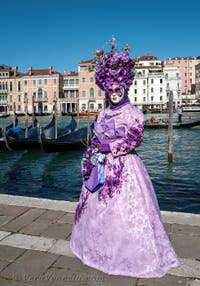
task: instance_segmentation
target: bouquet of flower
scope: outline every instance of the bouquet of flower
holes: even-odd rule
[[[93,169],[97,164],[104,164],[105,162],[105,154],[101,153],[98,148],[95,148],[89,147],[85,153],[84,153],[82,161],[82,176],[84,181],[88,180]]]

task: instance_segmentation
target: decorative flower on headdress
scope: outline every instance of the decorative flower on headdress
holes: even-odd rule
[[[102,50],[96,51],[95,60],[95,80],[97,85],[103,90],[107,93],[109,86],[115,84],[122,85],[127,92],[131,84],[132,84],[135,74],[133,70],[134,66],[134,60],[130,58],[128,52],[130,49],[127,44],[124,50],[120,52],[116,51],[116,45],[113,44],[113,41],[111,41],[111,47],[112,47],[110,52],[106,53]]]

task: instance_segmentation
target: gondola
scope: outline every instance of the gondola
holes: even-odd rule
[[[200,120],[196,121],[190,122],[177,123],[174,123],[172,124],[173,128],[179,129],[182,128],[190,128],[198,126],[200,126]],[[154,124],[147,122],[145,124],[145,128],[153,129],[168,128],[168,124],[167,122],[165,123],[166,122],[160,123],[152,123]]]
[[[52,112],[44,111],[46,112],[34,112],[34,115],[37,116],[47,116],[52,115]],[[29,116],[32,116],[32,113],[28,113]]]
[[[63,111],[61,112],[62,116],[77,116],[77,112],[65,112]]]
[[[15,126],[16,128],[18,124],[18,120],[19,119],[15,118],[15,122],[13,122],[4,128],[0,128],[0,150],[7,150],[5,136],[6,136],[6,132],[10,129],[14,127]]]
[[[27,130],[24,128],[14,127],[16,128],[11,128],[6,132],[5,139],[6,146],[9,151],[20,150],[24,150],[40,148],[39,125],[37,121],[37,119],[36,118],[33,125],[37,127],[33,127],[31,124],[27,129]],[[26,133],[27,131],[27,135],[26,137]]]
[[[86,145],[88,133],[88,128],[86,127],[84,127],[77,130],[70,132],[67,134],[60,136],[57,138],[49,139],[45,138],[44,134],[41,135],[41,147],[44,152],[60,152],[72,150],[76,149],[86,148]]]
[[[42,136],[46,138],[47,139],[54,139],[56,137],[58,138],[71,132],[75,130],[77,126],[77,124],[76,120],[72,117],[70,123],[66,126],[61,128],[56,126],[56,119],[54,115],[53,118],[51,122],[45,127],[42,130]]]

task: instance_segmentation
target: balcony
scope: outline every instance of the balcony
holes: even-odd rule
[[[0,105],[7,105],[8,104],[8,100],[4,100],[0,99]]]
[[[7,94],[8,93],[8,89],[0,89],[0,94]]]
[[[78,99],[77,101],[77,98],[60,98],[57,100],[61,103],[77,103]]]
[[[48,98],[46,97],[37,97],[36,99],[35,97],[33,101],[36,103],[41,102],[48,102]]]

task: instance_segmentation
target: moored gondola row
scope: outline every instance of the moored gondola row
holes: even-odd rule
[[[85,148],[87,145],[89,132],[87,127],[77,128],[77,123],[73,116],[72,116],[69,124],[62,128],[57,126],[57,120],[54,114],[52,120],[45,127],[41,127],[36,118],[35,117],[34,123],[29,126],[25,128],[18,127],[18,121],[17,116],[13,123],[4,128],[0,128],[0,150],[8,150],[10,151],[21,150],[40,149],[45,152],[57,152],[70,150],[74,149]]]

